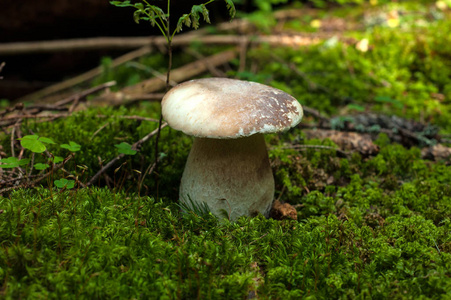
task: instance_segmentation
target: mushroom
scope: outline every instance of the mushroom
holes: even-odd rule
[[[162,101],[162,113],[164,118],[172,128],[195,137],[181,180],[180,191],[180,201],[188,205],[206,203],[212,213],[219,216],[224,209],[232,221],[243,215],[252,216],[260,213],[268,217],[274,197],[274,180],[268,157],[266,145],[263,134],[277,132],[293,127],[301,121],[303,114],[302,107],[296,99],[283,91],[259,83],[223,78],[208,78],[188,81],[178,85],[167,92]]]

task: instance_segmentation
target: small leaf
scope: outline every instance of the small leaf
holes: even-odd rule
[[[50,167],[48,164],[38,163],[34,165],[34,168],[38,170],[44,170]]]
[[[134,7],[134,5],[129,2],[131,1],[110,1],[110,4],[115,6],[118,7],[130,7],[128,6]]]
[[[135,150],[131,149],[131,145],[127,143],[123,142],[119,144],[116,144],[115,147],[118,148],[118,152],[127,155],[134,155],[138,152]]]
[[[183,14],[182,17],[179,18],[176,29],[176,32],[178,32],[182,31],[184,25],[188,27],[192,26],[191,25],[191,22],[189,14]]]
[[[0,159],[0,162],[4,164],[0,164],[0,168],[14,168],[19,166],[28,164],[30,161],[30,159],[25,159],[19,160],[15,157],[7,157],[9,158]]]
[[[362,106],[357,104],[351,104],[347,105],[347,108],[351,110],[354,110],[362,112],[365,111],[365,107]]]
[[[401,101],[394,99],[388,96],[377,96],[373,99],[377,102],[383,103],[387,103],[392,104],[398,108],[402,109],[404,105],[403,104]]]
[[[211,22],[209,18],[209,12],[205,5],[203,4],[201,4],[202,12],[203,18],[204,16],[204,21],[208,23],[212,23]]]
[[[190,15],[191,19],[192,26],[194,29],[198,29],[199,28],[199,24],[200,14],[202,13],[202,9],[201,5],[193,5],[192,8]]]
[[[140,10],[136,10],[133,15],[133,20],[134,18],[135,23],[139,24],[140,17],[142,12]]]
[[[229,14],[231,18],[234,18],[236,13],[236,10],[234,5],[233,0],[225,0],[228,11],[229,9]]]
[[[150,6],[152,10],[153,10],[156,15],[164,20],[167,20],[167,17],[163,10],[160,7],[152,5]]]
[[[62,162],[64,159],[63,158],[59,156],[55,156],[55,157],[50,159],[50,161],[54,161],[52,162],[56,164]]]
[[[133,6],[137,9],[140,10],[144,10],[144,5],[141,3],[137,3]]]
[[[65,187],[67,189],[72,189],[75,185],[75,181],[73,180],[68,180],[64,178],[57,180],[54,181],[55,186],[59,188],[63,188]]]
[[[46,149],[45,145],[40,141],[38,140],[39,136],[35,135],[27,135],[22,138],[18,140],[21,140],[21,145],[26,149],[30,150],[35,153],[41,153],[45,151]]]
[[[151,25],[153,28],[156,24],[156,20],[155,22],[156,17],[154,11],[150,10],[148,12],[150,16],[149,18],[145,18],[145,20],[148,20],[151,24]]]
[[[59,146],[62,148],[67,149],[72,152],[76,152],[80,150],[81,148],[82,147],[78,144],[72,141],[70,141],[69,144],[63,144]]]
[[[54,141],[50,139],[45,137],[39,137],[38,141],[39,140],[41,142],[49,144],[55,144],[55,142],[52,142]]]

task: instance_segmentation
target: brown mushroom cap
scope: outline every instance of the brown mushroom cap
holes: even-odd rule
[[[303,116],[302,107],[296,99],[283,91],[259,83],[223,78],[207,78],[184,82],[171,89],[164,97],[162,101],[162,112],[165,119],[171,127],[191,136],[223,139],[243,137],[252,135],[256,133],[268,133],[286,130],[298,124]]]

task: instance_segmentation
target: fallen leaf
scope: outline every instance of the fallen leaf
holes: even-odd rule
[[[287,203],[283,203],[283,204],[278,200],[277,199],[274,203],[270,213],[271,218],[278,220],[286,219],[290,219],[297,220],[297,212],[295,208],[291,205]]]

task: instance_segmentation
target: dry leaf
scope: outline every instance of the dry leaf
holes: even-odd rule
[[[274,203],[270,213],[271,218],[278,220],[286,219],[290,219],[297,220],[297,212],[295,208],[291,205],[287,203],[283,203],[283,204],[278,200],[277,199]]]

